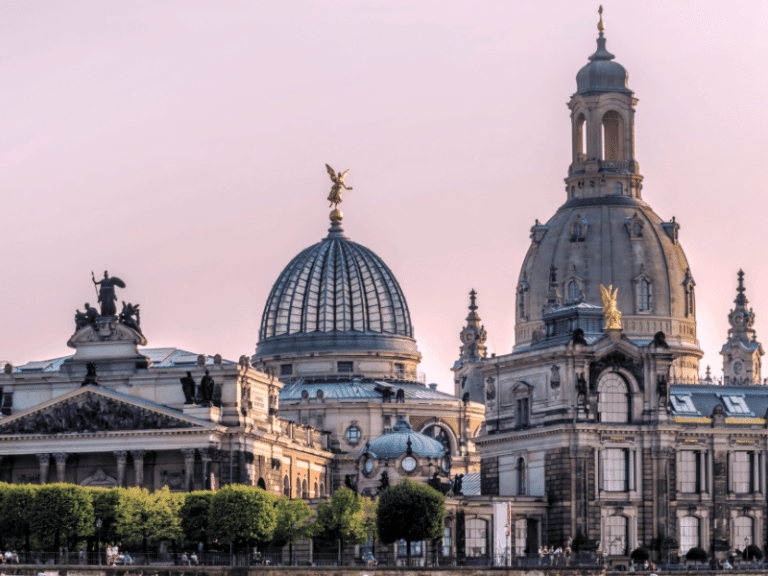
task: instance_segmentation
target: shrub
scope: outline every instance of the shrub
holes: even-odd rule
[[[744,558],[749,561],[754,560],[761,560],[764,555],[762,551],[758,545],[751,544],[745,549],[744,554]]]
[[[698,562],[702,562],[706,561],[708,557],[708,553],[703,548],[697,547],[692,547],[686,554],[686,559],[691,561]]]
[[[650,554],[649,550],[643,547],[639,547],[632,551],[631,556],[631,560],[638,562],[644,562],[650,559]]]

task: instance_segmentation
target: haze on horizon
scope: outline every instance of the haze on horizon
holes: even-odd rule
[[[534,219],[546,221],[565,200],[564,182],[570,158],[570,122],[565,104],[575,89],[575,75],[595,49],[597,3],[583,1],[517,2],[356,2],[139,1],[129,2],[0,2],[0,170],[4,195],[0,357],[16,364],[68,355],[75,309],[96,301],[90,275],[108,270],[128,283],[117,297],[141,305],[142,327],[151,347],[171,346],[232,359],[253,353],[264,303],[275,279],[294,255],[327,234],[329,181],[323,164],[350,171],[342,206],[346,235],[376,252],[395,273],[407,298],[428,381],[452,392],[451,366],[457,357],[470,289],[476,289],[490,353],[509,353],[514,341],[514,290]],[[605,2],[607,48],[629,72],[629,86],[637,96],[636,153],[644,179],[643,197],[665,221],[675,216],[696,284],[698,336],[706,355],[700,365],[718,375],[739,268],[745,269],[746,294],[755,311],[757,338],[768,343],[768,284],[766,280],[765,184],[768,179],[768,123],[764,100],[768,88],[768,2]]]

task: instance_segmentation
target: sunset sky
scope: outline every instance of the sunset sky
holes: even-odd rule
[[[427,379],[449,392],[470,290],[475,287],[491,353],[504,354],[513,346],[514,291],[534,220],[547,221],[566,198],[563,181],[570,161],[570,124],[566,103],[576,87],[575,76],[595,48],[598,3],[582,1],[194,1],[0,1],[0,176],[3,192],[0,358],[16,364],[67,355],[75,309],[96,301],[90,275],[108,270],[128,283],[118,299],[140,303],[142,326],[151,347],[172,346],[233,359],[254,353],[263,306],[276,277],[296,253],[326,236],[330,182],[323,164],[350,171],[342,206],[346,235],[380,255],[398,278],[409,305]],[[636,153],[644,179],[643,197],[665,221],[675,216],[696,285],[698,334],[707,364],[719,375],[738,268],[742,268],[759,339],[768,344],[767,214],[768,150],[768,2],[644,1],[604,2],[607,48],[629,72],[629,86],[637,96]]]

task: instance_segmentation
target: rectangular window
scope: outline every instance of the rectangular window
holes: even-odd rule
[[[466,557],[485,557],[487,553],[487,521],[480,519],[468,519],[465,523],[465,539]]]
[[[517,415],[517,423],[519,428],[527,427],[529,424],[529,398],[523,398],[516,401]]]
[[[442,557],[452,557],[452,549],[451,526],[450,522],[446,520],[444,527],[444,534],[442,544]]]
[[[679,465],[678,476],[680,480],[680,491],[683,493],[692,493],[699,494],[706,492],[705,477],[704,473],[705,469],[705,454],[698,451],[683,451],[679,453]]]
[[[282,364],[280,367],[280,375],[283,376],[291,376],[293,372],[293,368],[292,364]]]
[[[629,490],[629,460],[630,454],[628,450],[624,449],[608,449],[601,451],[602,461],[602,488],[604,491],[625,492]]]
[[[404,364],[400,363],[395,363],[394,366],[395,373],[396,377],[400,378],[404,378],[405,376],[405,368]]]
[[[353,373],[353,362],[349,361],[341,361],[337,363],[337,371],[340,373]]]
[[[526,556],[527,536],[527,519],[523,518],[515,521],[515,552],[516,556]]]
[[[733,414],[752,414],[745,401],[744,397],[740,396],[723,396],[722,398],[728,413]]]
[[[732,492],[739,494],[744,494],[753,492],[754,485],[753,478],[754,453],[741,451],[731,453]]]
[[[422,556],[422,541],[416,542],[411,542],[411,557]],[[397,542],[398,554],[399,557],[407,557],[407,544],[405,540],[401,540]]]

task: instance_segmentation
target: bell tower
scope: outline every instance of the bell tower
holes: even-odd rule
[[[607,51],[601,5],[596,52],[589,57],[590,62],[577,73],[577,92],[573,94],[568,105],[571,112],[572,136],[572,160],[566,180],[567,199],[612,196],[640,198],[642,177],[639,173],[639,165],[635,159],[634,138],[634,108],[637,102],[627,84],[628,73],[625,68],[614,60],[614,55]]]
[[[755,315],[752,309],[747,307],[748,301],[745,294],[744,279],[744,272],[739,269],[738,276],[737,296],[734,302],[736,306],[730,312],[728,318],[731,327],[728,332],[728,340],[720,351],[723,358],[723,373],[725,385],[754,384],[761,384],[761,358],[764,353],[761,343],[757,341],[756,333],[754,329]]]
[[[477,312],[476,293],[472,288],[470,295],[469,313],[466,319],[466,325],[460,332],[461,345],[459,358],[455,363],[452,369],[454,373],[455,395],[462,398],[468,394],[468,400],[485,404],[485,389],[483,379],[479,369],[483,364],[486,356],[486,350],[485,343],[487,339],[487,333]]]

